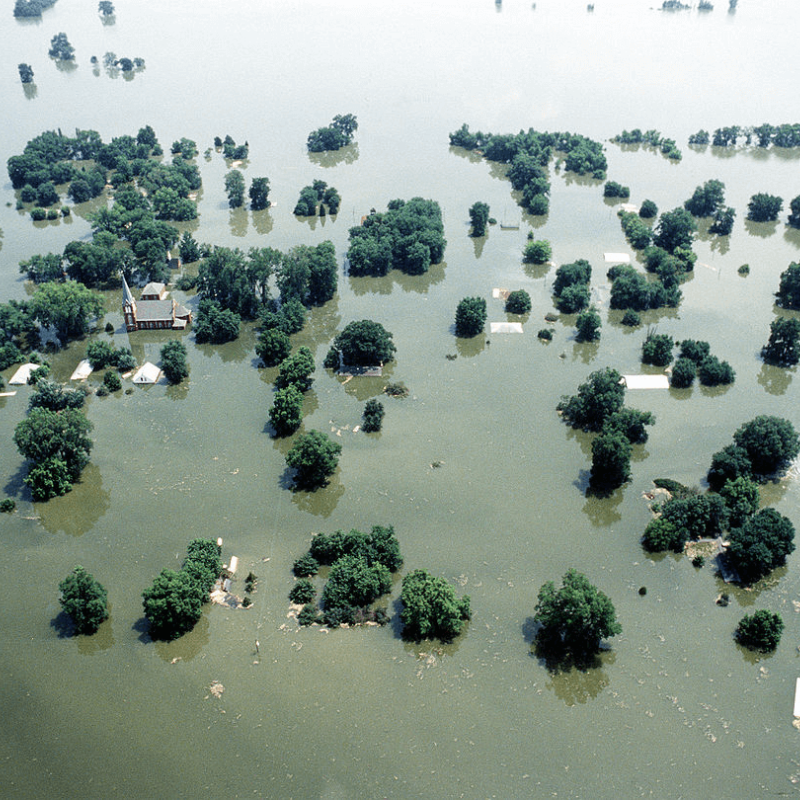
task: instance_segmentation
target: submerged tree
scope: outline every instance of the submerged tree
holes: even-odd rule
[[[465,297],[458,304],[455,317],[455,336],[468,338],[476,336],[483,331],[487,316],[486,302],[484,298],[476,297]]]
[[[313,491],[327,484],[329,478],[335,470],[338,464],[338,458],[342,449],[341,445],[333,441],[323,432],[316,430],[312,430],[299,436],[285,458],[287,465],[295,470],[294,482],[297,489]]]
[[[243,175],[240,170],[231,170],[225,177],[225,188],[228,199],[229,206],[232,208],[237,208],[242,206],[244,202],[245,182]]]
[[[32,83],[34,78],[34,74],[33,70],[29,64],[25,63],[19,63],[18,68],[19,74],[21,82],[24,84]]]
[[[162,347],[160,352],[162,365],[162,369],[169,382],[173,384],[179,383],[187,377],[189,373],[187,362],[187,350],[183,342],[176,340],[172,340]]]
[[[740,644],[752,650],[765,653],[774,651],[779,644],[784,627],[784,623],[780,614],[761,609],[750,615],[746,615],[739,621],[736,631],[736,637]]]
[[[403,577],[401,599],[403,607],[401,618],[404,625],[403,633],[404,637],[417,641],[430,638],[436,638],[449,642],[461,633],[464,623],[471,618],[470,601],[468,596],[458,599],[453,588],[444,578],[432,576],[424,570],[418,569]]]
[[[747,219],[756,222],[776,221],[783,207],[783,202],[782,198],[765,193],[758,193],[752,196],[748,204],[748,210]]]
[[[72,572],[59,584],[60,596],[59,601],[63,611],[70,616],[78,634],[93,634],[108,616],[107,601],[107,593],[104,587],[89,573],[81,566],[76,566]]]
[[[557,406],[564,420],[573,427],[591,431],[599,431],[608,417],[622,408],[625,396],[625,387],[622,381],[622,376],[615,369],[607,367],[590,374],[586,382],[580,385],[576,394],[562,399]]]
[[[481,237],[485,235],[486,231],[486,226],[489,218],[490,210],[489,206],[485,203],[480,201],[473,204],[469,211],[470,221],[472,229],[472,237]]]
[[[785,367],[797,364],[800,359],[800,320],[793,318],[777,318],[771,323],[770,336],[766,345],[762,348],[761,355],[765,362],[778,366]]]

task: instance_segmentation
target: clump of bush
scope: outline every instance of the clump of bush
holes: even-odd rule
[[[531,299],[529,293],[524,290],[516,290],[511,292],[506,300],[505,307],[505,312],[521,315],[527,314],[531,311],[532,305]]]
[[[775,651],[780,641],[784,627],[784,623],[780,614],[761,609],[750,615],[746,615],[739,621],[735,635],[740,644],[752,650],[763,653]]]

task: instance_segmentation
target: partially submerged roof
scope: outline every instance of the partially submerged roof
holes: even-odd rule
[[[492,322],[490,325],[490,331],[492,334],[499,333],[523,333],[523,328],[521,323],[515,322]]]
[[[26,363],[19,367],[9,381],[9,385],[23,385],[27,384],[28,379],[31,373],[41,365],[33,363]]]
[[[667,375],[663,374],[657,375],[650,375],[640,374],[638,375],[623,375],[622,380],[629,389],[665,389],[669,388],[669,381]]]
[[[86,380],[92,372],[93,368],[88,359],[82,359],[79,363],[69,379],[72,380]]]
[[[146,362],[134,375],[132,381],[137,384],[154,384],[159,380],[161,373],[160,368],[150,362]]]
[[[630,264],[630,256],[624,253],[620,253],[606,252],[604,256],[605,263],[619,263]]]

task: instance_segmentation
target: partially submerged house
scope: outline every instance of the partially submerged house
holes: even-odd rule
[[[164,284],[160,283],[149,283],[142,291],[139,301],[135,299],[123,275],[123,311],[126,327],[128,332],[139,330],[154,329],[183,329],[190,323],[192,318],[191,311],[170,298]]]

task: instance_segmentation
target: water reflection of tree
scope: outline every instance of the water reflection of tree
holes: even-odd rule
[[[155,651],[161,660],[171,664],[176,658],[185,661],[190,661],[197,656],[210,641],[210,627],[208,616],[213,610],[213,605],[208,604],[204,607],[202,616],[192,630],[172,642],[154,641]],[[143,631],[140,641],[152,641],[147,633]]]
[[[624,497],[624,490],[621,486],[612,492],[598,492],[587,486],[585,493],[586,501],[582,510],[593,527],[608,527],[618,522],[622,519],[620,507]],[[586,473],[588,479],[589,473],[588,469]]]
[[[768,238],[775,234],[779,223],[778,221],[768,222],[754,222],[745,218],[744,225],[748,235],[759,238]]]
[[[75,60],[53,59],[58,70],[65,73],[69,74],[74,72],[77,68],[77,64]]]
[[[335,151],[311,152],[308,153],[309,160],[314,164],[325,168],[329,168],[337,166],[341,164],[351,164],[358,160],[360,154],[358,143],[355,142]]]
[[[354,398],[360,402],[364,402],[369,399],[381,396],[387,383],[391,382],[393,375],[395,362],[385,365],[382,377],[365,377],[367,376],[356,377],[344,384],[346,378],[338,378],[343,383],[346,394]]]
[[[296,491],[292,493],[292,503],[300,510],[313,515],[327,518],[332,514],[345,491],[345,487],[341,484],[337,470],[327,486],[314,492]]]
[[[54,498],[44,503],[36,503],[35,508],[44,529],[53,534],[62,532],[72,536],[80,536],[92,529],[95,525],[106,513],[110,506],[110,493],[104,489],[100,469],[94,464],[89,464],[83,472],[79,483],[76,484],[72,491],[62,497]]]
[[[231,209],[229,217],[229,225],[232,235],[238,237],[243,237],[247,234],[249,214],[246,208],[243,206],[235,209]]]
[[[255,230],[258,234],[265,235],[269,234],[273,228],[273,221],[269,209],[265,209],[258,211],[253,211],[252,214],[253,225]]]
[[[790,226],[786,226],[783,236],[785,241],[800,250],[800,229],[795,228]]]
[[[457,353],[460,357],[469,358],[474,357],[480,354],[486,347],[489,341],[483,334],[468,338],[456,337],[455,341]],[[451,325],[451,333],[455,334],[455,325]]]
[[[347,277],[352,292],[357,296],[363,296],[371,293],[385,295],[391,294],[396,283],[403,291],[426,294],[430,287],[443,282],[445,276],[446,260],[436,264],[432,264],[427,272],[422,275],[408,275],[398,270],[392,270],[388,275],[379,277]]]
[[[37,97],[38,93],[38,86],[34,83],[23,84],[23,91],[26,99],[31,100]]]
[[[785,394],[792,381],[794,370],[789,369],[762,363],[757,379],[758,384],[763,387],[767,393],[778,396]]]
[[[450,146],[449,149],[450,154],[457,156],[466,160],[473,164],[480,163],[483,159],[481,152],[466,149],[462,147],[458,147]]]
[[[488,236],[487,235],[480,237],[471,237],[473,246],[475,260],[479,259],[482,255]]]
[[[573,345],[572,362],[579,361],[584,364],[590,364],[597,356],[600,344],[599,342],[576,342]]]

